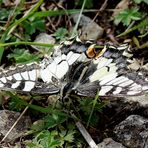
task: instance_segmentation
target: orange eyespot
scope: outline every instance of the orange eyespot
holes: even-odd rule
[[[107,48],[106,49],[106,45],[103,49],[97,50],[96,51],[95,44],[91,44],[93,45],[90,45],[86,51],[86,54],[88,58],[95,58],[96,59],[102,56],[105,52]]]
[[[90,45],[86,51],[86,54],[88,58],[95,58],[96,55],[94,46],[96,45],[94,44],[92,45]]]

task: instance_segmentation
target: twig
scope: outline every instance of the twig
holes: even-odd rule
[[[25,40],[17,33],[12,32],[11,34],[15,36],[21,40]],[[6,28],[1,26],[0,25],[0,29],[4,31],[6,31]]]
[[[47,18],[53,30],[56,31],[56,29],[54,25],[53,25],[51,20],[49,16],[47,16]],[[46,8],[43,6],[41,6],[41,10],[44,11],[46,11]],[[49,27],[48,28],[49,30]]]
[[[56,4],[57,8],[60,8],[64,10],[66,15],[68,19],[65,21],[68,22],[70,24],[71,24],[69,16],[66,9],[62,6],[64,1],[62,0],[60,0],[59,3],[55,3],[55,6]],[[56,24],[57,27],[61,21],[62,17],[60,16]]]
[[[76,121],[76,125],[79,130],[87,142],[91,148],[98,148],[98,147],[94,141],[91,137],[90,135],[82,124],[78,121],[77,123]]]
[[[101,7],[95,16],[92,21],[94,21],[101,11],[102,11],[106,8],[108,0],[105,0]]]
[[[127,32],[135,23],[135,21],[133,21],[124,32]]]
[[[21,114],[12,126],[6,134],[1,141],[2,143],[4,141],[13,129],[17,124],[23,115],[24,115],[28,108],[28,105],[23,111]],[[31,104],[33,100],[32,100],[28,103]]]

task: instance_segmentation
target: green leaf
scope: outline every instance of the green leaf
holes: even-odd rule
[[[42,32],[45,31],[45,24],[44,20],[39,18],[35,18],[35,19],[24,20],[26,21],[22,22],[22,24],[24,28],[26,33],[31,35],[37,31],[35,30],[38,30]]]
[[[148,0],[133,0],[135,3],[140,4],[142,2],[146,3],[147,4],[148,4]]]
[[[143,2],[145,2],[148,6],[148,1],[147,0],[143,0]]]
[[[54,114],[53,112],[52,115],[50,115],[46,116],[44,120],[45,124],[45,127],[49,129],[50,128],[52,128],[62,123],[67,120],[67,115],[65,114],[64,116],[63,113],[59,114],[60,113],[56,113],[56,110]]]
[[[25,33],[30,35],[34,33],[35,33],[35,29],[32,25],[27,19],[26,21],[22,22],[23,28],[25,29]]]
[[[11,58],[15,59],[16,63],[28,63],[32,62],[37,61],[39,60],[39,56],[38,56],[34,54],[30,54],[28,50],[24,49],[20,49],[16,48],[17,49],[14,49],[13,53],[9,54],[8,57],[9,59],[13,59]]]
[[[135,20],[134,21],[140,20],[142,17],[141,13],[137,11],[139,10],[134,8],[132,9],[126,9],[120,12],[115,18],[114,23],[117,25],[122,22],[124,26],[128,26],[131,22],[131,21]]]
[[[61,134],[60,132],[60,136],[64,138],[64,141],[73,142],[74,141],[74,137],[75,131],[71,130],[67,131],[69,132],[65,131],[64,130]]]
[[[33,146],[39,148],[55,148],[59,146],[60,144],[61,146],[61,142],[64,142],[60,140],[58,134],[58,132],[56,131],[48,132],[50,131],[43,131],[41,132],[37,135],[36,136],[31,142],[29,141],[30,142],[25,142],[25,144],[26,144],[28,148],[32,148]]]
[[[63,147],[63,145],[65,142],[66,140],[66,144],[71,143],[74,141],[74,137],[75,131],[70,130],[70,131],[67,132],[67,130],[61,131],[63,132],[59,132],[56,130],[52,130],[51,132],[46,130],[43,130],[43,131],[37,134],[35,138],[31,141],[27,141],[26,140],[25,145],[27,145],[28,148],[32,148],[34,145],[34,147],[43,148],[50,148]]]
[[[4,9],[6,8],[1,8],[0,11],[0,19],[1,21],[8,18],[12,10]]]
[[[45,31],[45,23],[43,19],[39,19],[39,18],[35,20],[32,24],[32,26],[36,28],[37,29],[42,32]]]
[[[63,40],[68,33],[67,29],[63,28],[58,28],[58,29],[54,34],[56,38],[56,39]]]
[[[143,0],[133,0],[135,3],[140,4],[142,1]]]
[[[44,120],[40,120],[36,121],[32,124],[31,129],[31,130],[35,132],[39,131],[43,131],[41,130],[45,129],[45,127]]]

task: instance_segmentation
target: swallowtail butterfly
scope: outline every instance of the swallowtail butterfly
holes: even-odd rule
[[[89,96],[94,97],[99,90],[99,96],[120,97],[145,94],[148,90],[148,78],[143,74],[139,72],[130,70],[128,67],[129,64],[128,59],[132,56],[129,45],[125,44],[118,46],[109,45],[105,45],[103,49],[97,48],[94,47],[94,44],[85,43],[85,44],[78,40],[76,41],[71,41],[65,42],[59,46],[55,48],[53,54],[48,58],[43,59],[43,61],[39,63],[34,63],[23,65],[19,65],[13,68],[1,69],[0,74],[0,89],[3,90],[34,93],[37,94],[53,94],[60,93],[61,97],[63,98],[70,94],[74,93],[81,96]]]

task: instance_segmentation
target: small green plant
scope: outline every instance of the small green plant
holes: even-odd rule
[[[68,35],[68,30],[65,28],[58,28],[58,29],[54,34],[57,40],[64,40],[66,35]]]
[[[62,132],[55,131],[51,131],[51,132],[46,130],[44,131],[43,131],[38,134],[37,135],[32,141],[26,141],[25,143],[27,147],[28,148],[32,148],[36,147],[41,148],[53,148],[60,147],[62,148],[64,143],[66,142],[71,143],[74,141],[74,136],[75,132],[73,131],[60,131]]]
[[[140,33],[139,37],[142,38],[146,36],[147,34],[147,26],[148,22],[147,18],[147,14],[145,10],[146,9],[141,9],[141,7],[145,7],[145,5],[141,5],[140,3],[146,3],[145,0],[133,0],[133,2],[131,8],[127,9],[125,9],[117,14],[114,19],[114,22],[117,26],[120,22],[121,23],[125,26],[128,27],[125,31],[117,36],[118,37],[124,36],[136,30]]]
[[[84,120],[87,124],[87,126],[96,126],[98,124],[99,120],[99,118],[98,113],[101,112],[102,112],[102,108],[106,105],[106,103],[100,102],[98,98],[93,99],[95,100],[90,100],[90,98],[86,98],[82,100],[79,100],[80,105],[78,106],[79,110],[80,113],[82,111],[84,115],[80,118],[83,118],[83,122]]]
[[[8,56],[9,59],[13,59],[17,62],[15,63],[22,63],[20,64],[24,63],[28,63],[36,61],[38,61],[40,57],[38,56],[40,55],[37,55],[29,53],[29,51],[23,48],[24,49],[22,49],[17,48],[13,50],[13,53],[10,53]]]
[[[0,21],[6,21],[9,16],[10,15],[12,10],[10,10],[12,9],[8,10],[4,8],[0,9],[0,15],[1,13],[0,17]]]
[[[45,30],[45,24],[44,20],[37,17],[35,18],[36,17],[33,17],[29,18],[30,19],[24,21],[23,23],[22,21],[22,25],[25,30],[25,33],[31,35],[37,31],[35,30],[38,30],[42,32],[46,31]]]
[[[56,112],[57,110],[58,112],[58,109],[53,109],[53,112],[55,110],[56,111],[54,112],[44,117],[42,121],[43,121],[44,125],[43,128],[45,129],[49,129],[59,125],[64,122],[68,119],[66,115],[66,114],[59,114]],[[33,124],[32,129],[35,129]],[[60,112],[62,113],[62,111]]]
[[[140,4],[142,2],[146,3],[147,4],[148,4],[148,0],[133,0],[135,3]]]
[[[127,26],[133,21],[141,20],[142,19],[142,15],[140,12],[139,13],[137,8],[134,8],[130,9],[126,9],[120,12],[115,18],[114,22],[117,26],[119,23],[123,23],[124,26]]]

